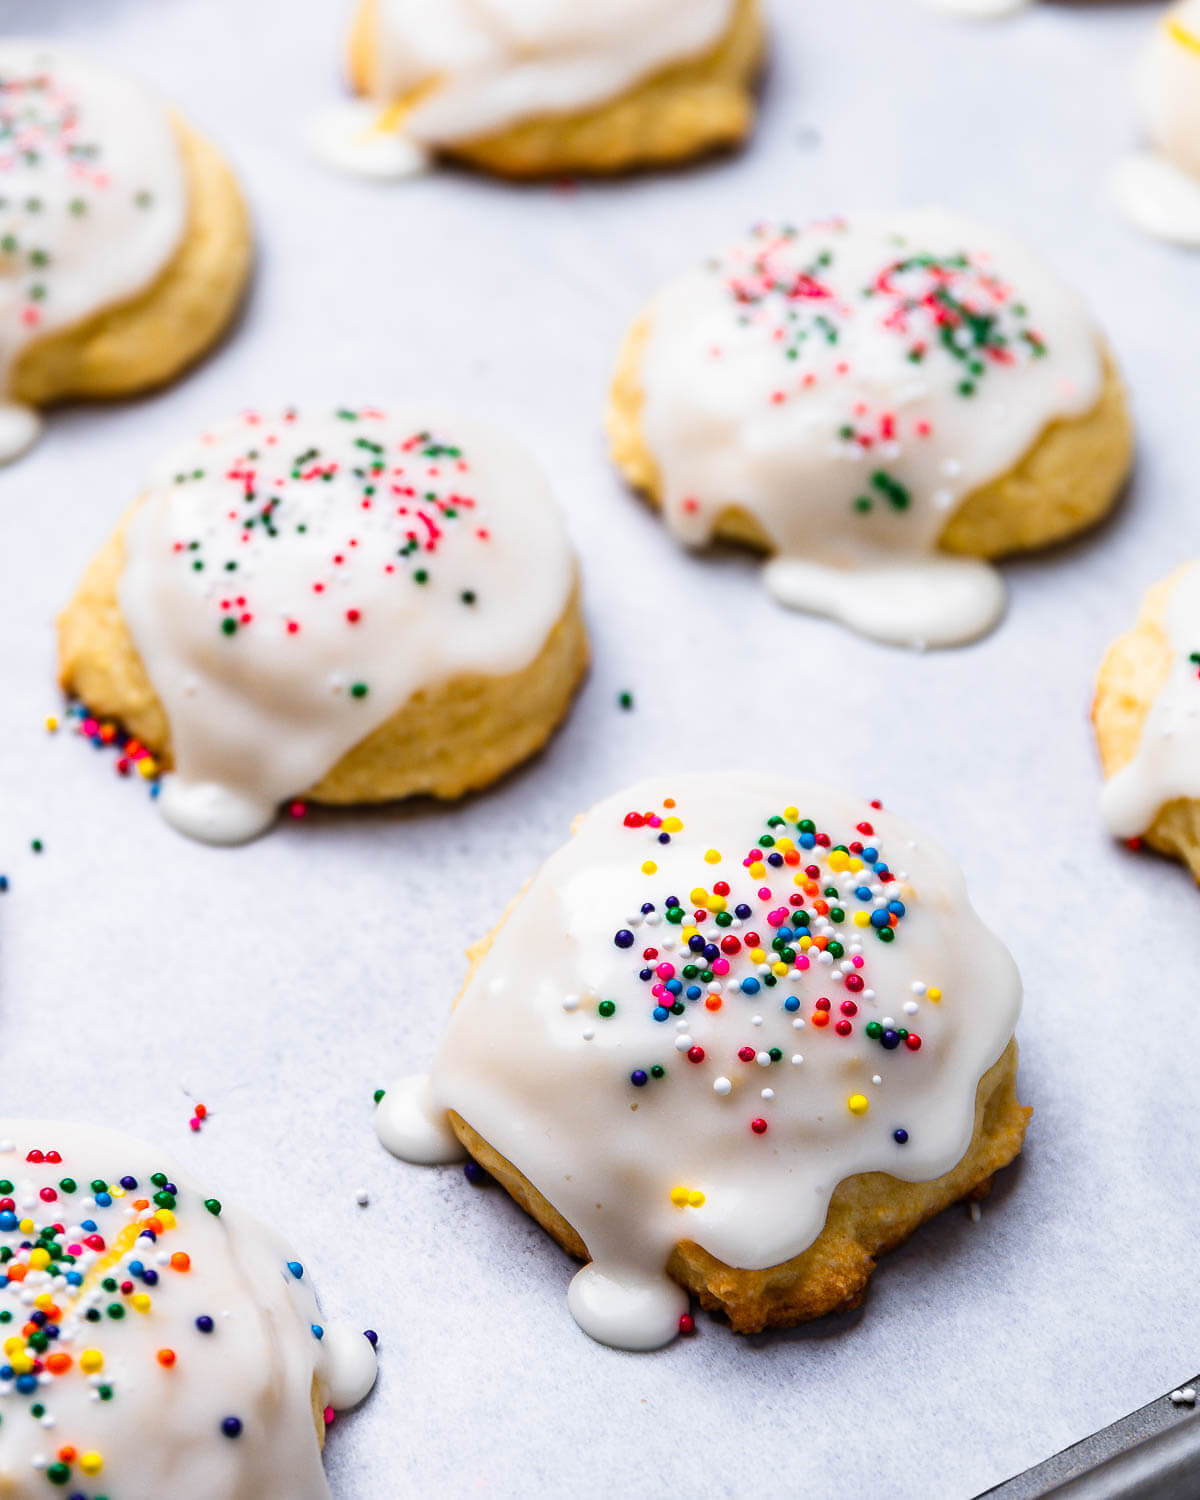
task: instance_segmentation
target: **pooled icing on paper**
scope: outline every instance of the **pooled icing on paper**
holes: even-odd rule
[[[1153,150],[1133,154],[1120,165],[1116,182],[1118,200],[1128,217],[1141,229],[1159,238],[1200,249],[1200,0],[1185,0],[1170,9],[1158,24],[1141,60],[1138,77],[1139,104]]]
[[[1102,796],[1102,814],[1107,827],[1118,838],[1135,838],[1146,832],[1162,808],[1176,799],[1200,799],[1200,565],[1193,565],[1173,586],[1166,606],[1165,629],[1172,655],[1171,672],[1149,711],[1135,758],[1107,781]]]
[[[911,645],[944,645],[972,639],[991,627],[1003,609],[1004,585],[989,564],[938,552],[938,537],[964,497],[1017,465],[1051,422],[1091,411],[1102,393],[1103,363],[1095,332],[1081,301],[1023,247],[938,209],[849,221],[826,221],[802,230],[764,225],[724,255],[668,285],[652,304],[640,371],[642,432],[661,474],[663,515],[675,535],[691,547],[708,542],[730,506],[748,512],[766,533],[774,553],[765,575],[768,587],[786,604],[826,614],[876,638]]]
[[[461,419],[360,409],[308,415],[248,413],[181,447],[159,467],[126,530],[119,607],[169,722],[175,770],[164,778],[159,804],[177,829],[214,843],[251,839],[271,823],[279,804],[312,788],[350,750],[421,691],[461,674],[506,675],[532,663],[567,606],[575,572],[560,513],[538,468],[524,452],[497,432]]]
[[[0,1345],[0,1490],[18,1500],[39,1500],[51,1494],[94,1500],[170,1494],[174,1500],[252,1500],[268,1494],[295,1500],[329,1500],[314,1419],[313,1394],[336,1410],[358,1403],[375,1382],[375,1353],[370,1341],[353,1328],[324,1327],[309,1278],[276,1233],[235,1207],[210,1198],[151,1147],[112,1131],[56,1123],[2,1119],[0,1123]]]
[[[573,0],[375,0],[369,103],[330,111],[314,127],[314,146],[333,165],[370,176],[406,176],[422,169],[438,149],[486,136],[537,116],[573,114],[616,98],[651,73],[713,47],[732,23],[735,0],[591,0],[584,6]]]
[[[801,1253],[818,1237],[837,1184],[858,1173],[883,1170],[905,1181],[934,1180],[962,1160],[972,1136],[978,1082],[1013,1036],[1021,985],[1010,955],[975,915],[954,861],[902,821],[859,798],[780,776],[728,774],[651,780],[598,804],[536,876],[498,932],[453,1013],[429,1079],[409,1079],[386,1093],[378,1113],[378,1133],[388,1149],[411,1160],[438,1162],[459,1155],[444,1119],[452,1109],[530,1180],[580,1234],[592,1259],[571,1284],[570,1308],[586,1333],[619,1347],[654,1348],[673,1338],[687,1298],[664,1272],[674,1244],[690,1239],[733,1268],[768,1268]]]
[[[163,107],[137,83],[49,43],[3,39],[0,43],[0,462],[14,457],[36,438],[39,420],[31,409],[3,401],[17,357],[31,341],[66,327],[146,289],[177,250],[186,220],[186,182],[175,133]]]

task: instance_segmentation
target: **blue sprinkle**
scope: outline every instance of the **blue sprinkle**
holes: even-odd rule
[[[98,1192],[95,1196],[95,1200],[98,1206],[103,1207],[110,1207],[113,1201],[111,1195],[106,1192]]]
[[[902,1128],[898,1128],[893,1133],[893,1138],[897,1144],[902,1145],[906,1144],[909,1138],[908,1131]]]
[[[303,1278],[304,1270],[302,1264],[296,1261],[288,1261],[287,1268],[293,1277],[298,1280]]]
[[[789,996],[784,1003],[784,1009],[789,1012],[794,1012],[798,1010],[800,1005],[799,999],[794,996]]]
[[[622,929],[617,931],[614,937],[614,943],[618,948],[627,949],[633,946],[635,940],[634,935],[629,929]]]
[[[700,998],[702,991],[700,987],[693,984],[688,987],[685,993],[688,999],[693,1001]]]
[[[739,919],[744,920],[748,919],[752,913],[752,908],[748,905],[744,903],[739,903],[735,908],[735,914]]]
[[[318,1340],[322,1340],[324,1336],[324,1327],[315,1323],[311,1325],[311,1330],[314,1336]]]
[[[905,914],[905,908],[902,902],[897,900],[889,903],[887,910],[898,917],[903,917]]]
[[[0,1213],[0,1230],[6,1231],[10,1231],[16,1228],[18,1221],[14,1213],[8,1209]]]
[[[860,885],[855,891],[855,896],[862,901],[869,901],[872,894],[870,888],[864,885]]]
[[[31,1373],[28,1373],[17,1376],[16,1385],[17,1390],[23,1394],[29,1394],[36,1390],[38,1383],[37,1376]]]
[[[683,987],[681,981],[675,979],[671,979],[666,982],[665,988],[674,995],[681,994]]]
[[[652,1013],[654,1019],[659,1022],[664,1022],[668,1019],[670,1012],[668,1008],[659,1005],[655,1007]]]
[[[799,842],[802,847],[806,849],[812,849],[816,842],[815,835],[811,833],[802,833],[799,838]]]
[[[868,847],[863,849],[862,856],[865,862],[874,864],[879,857],[877,848],[872,847]]]
[[[82,1221],[81,1227],[89,1232],[96,1232],[98,1228],[97,1222],[89,1218],[89,1219]]]
[[[631,1083],[636,1087],[641,1087],[645,1086],[648,1080],[648,1075],[644,1070],[638,1069],[632,1072],[630,1076]]]
[[[890,926],[890,918],[887,909],[883,908],[873,910],[870,916],[870,922],[873,927],[880,929]]]
[[[758,979],[753,977],[746,977],[741,982],[741,989],[743,993],[750,995],[758,993],[761,987]]]

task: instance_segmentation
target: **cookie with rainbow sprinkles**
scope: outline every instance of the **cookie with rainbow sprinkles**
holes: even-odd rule
[[[348,408],[326,411],[251,412],[209,430],[169,454],[86,575],[59,623],[61,681],[91,712],[120,724],[167,771],[158,801],[171,824],[194,837],[227,844],[252,838],[271,824],[280,805],[375,803],[422,794],[451,799],[493,781],[540,748],[566,713],[589,659],[573,552],[548,484],[528,454],[501,432],[458,416]]]
[[[1139,63],[1136,89],[1149,147],[1129,157],[1120,167],[1116,183],[1119,202],[1132,222],[1152,236],[1200,249],[1200,0],[1180,0],[1159,19]]]
[[[1126,400],[1106,346],[1080,299],[1031,252],[1007,237],[939,209],[818,222],[803,228],[764,224],[724,252],[665,286],[625,340],[611,395],[608,420],[614,461],[630,482],[654,502],[675,538],[694,548],[722,538],[768,553],[764,582],[783,604],[829,616],[869,636],[911,646],[955,644],[992,628],[1004,608],[1004,583],[986,560],[1060,540],[1094,523],[1114,503],[1131,462],[1132,438]]]
[[[471,971],[429,1075],[406,1079],[383,1095],[376,1122],[384,1145],[409,1161],[445,1162],[469,1152],[571,1254],[587,1263],[570,1284],[569,1307],[580,1326],[596,1340],[633,1350],[659,1347],[690,1326],[689,1294],[743,1333],[790,1325],[859,1304],[878,1258],[955,1200],[986,1194],[993,1174],[1019,1154],[1030,1112],[1015,1095],[1020,981],[1010,954],[974,913],[955,862],[915,829],[866,800],[781,775],[731,773],[651,779],[604,801],[577,822],[574,838],[549,859],[473,957]]]
[[[244,1500],[269,1495],[295,1500],[329,1500],[321,1459],[326,1430],[335,1413],[364,1399],[375,1379],[375,1335],[324,1323],[305,1269],[271,1227],[209,1194],[152,1147],[116,1132],[84,1125],[0,1119],[0,1493],[15,1500],[159,1500]]]
[[[1149,589],[1132,629],[1112,643],[1101,665],[1092,716],[1106,781],[1101,804],[1104,821],[1114,835],[1183,861],[1200,883],[1200,563],[1192,561]]]
[[[233,314],[250,272],[251,240],[248,217],[236,182],[219,152],[135,81],[54,42],[0,39],[0,461],[13,457],[36,438],[39,409],[68,399],[121,397],[173,378],[216,340]]]
[[[753,86],[765,42],[759,0],[590,0],[584,7],[572,0],[452,0],[360,0],[350,41],[350,74],[359,102],[330,111],[314,126],[313,146],[332,165],[368,176],[407,176],[446,156],[508,177],[617,172],[639,166],[672,163],[741,141],[752,128],[755,111]]]

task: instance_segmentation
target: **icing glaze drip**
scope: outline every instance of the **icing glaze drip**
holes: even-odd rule
[[[367,1337],[348,1328],[322,1326],[318,1305],[304,1271],[275,1232],[234,1207],[218,1203],[146,1145],[109,1131],[56,1123],[0,1120],[0,1310],[4,1311],[0,1488],[16,1497],[63,1495],[170,1495],[179,1500],[251,1500],[268,1492],[298,1500],[329,1500],[314,1417],[314,1401],[340,1409],[362,1400],[374,1382],[375,1352]]]
[[[1170,673],[1147,718],[1136,756],[1106,783],[1102,796],[1102,815],[1109,830],[1117,837],[1132,838],[1144,834],[1164,806],[1177,798],[1200,799],[1200,566],[1193,565],[1172,588],[1166,611],[1166,631],[1173,657]]]
[[[1115,183],[1118,203],[1136,227],[1156,237],[1190,247],[1200,247],[1200,0],[1186,0],[1171,9],[1156,27],[1139,65],[1137,84],[1139,106],[1154,150],[1130,156],[1120,166]]]
[[[643,434],[661,472],[664,519],[681,540],[694,547],[709,541],[730,509],[750,516],[776,553],[765,578],[783,602],[833,616],[879,639],[908,644],[950,644],[983,633],[1003,611],[1003,586],[988,565],[938,553],[938,537],[963,498],[1016,466],[1054,419],[1084,414],[1099,400],[1103,371],[1095,336],[1081,304],[1025,250],[938,210],[855,222],[831,221],[800,231],[765,226],[717,260],[668,286],[652,304],[641,369]]]
[[[627,1348],[653,1348],[673,1337],[685,1301],[664,1274],[673,1246],[687,1238],[734,1268],[768,1268],[801,1253],[819,1235],[835,1187],[855,1173],[882,1170],[909,1182],[937,1178],[959,1162],[971,1139],[978,1081],[1009,1043],[1020,1005],[1020,983],[1010,956],[973,912],[954,862],[899,820],[858,799],[782,777],[739,774],[651,780],[598,805],[535,877],[470,977],[433,1066],[428,1093],[408,1079],[395,1106],[389,1090],[380,1119],[383,1142],[399,1155],[430,1162],[447,1110],[456,1112],[535,1186],[581,1235],[593,1261],[571,1284],[570,1311],[593,1338]]]
[[[440,427],[424,416],[392,417],[367,409],[317,416],[248,414],[175,451],[158,471],[125,533],[126,561],[118,590],[122,614],[169,720],[176,770],[164,782],[159,804],[174,827],[218,844],[249,839],[271,824],[279,803],[312,787],[351,749],[422,690],[464,673],[506,675],[531,663],[567,605],[574,567],[561,520],[543,478],[527,457],[495,432],[455,419]]]
[[[734,0],[592,0],[584,7],[567,0],[376,0],[373,34],[375,44],[367,110],[334,112],[320,118],[313,132],[313,145],[329,164],[370,176],[406,176],[419,169],[438,148],[486,136],[540,115],[569,115],[611,100],[657,70],[712,47],[732,22]]]
[[[162,107],[137,84],[47,43],[0,41],[0,395],[9,387],[13,366],[21,351],[36,338],[62,329],[146,288],[174,254],[184,229],[187,189],[172,125]],[[16,456],[37,437],[37,415],[7,404],[0,407],[0,462]]]

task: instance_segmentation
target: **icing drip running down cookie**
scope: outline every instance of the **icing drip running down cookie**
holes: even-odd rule
[[[1200,0],[1185,0],[1169,9],[1157,25],[1139,65],[1138,97],[1151,148],[1131,156],[1120,166],[1116,184],[1119,203],[1132,222],[1152,236],[1200,249]]]
[[[49,43],[2,40],[0,44],[0,461],[14,457],[34,440],[39,428],[38,408],[66,398],[124,395],[171,378],[214,340],[231,316],[249,271],[249,229],[238,189],[220,156],[135,82]]]
[[[1109,778],[1102,797],[1103,820],[1113,834],[1184,861],[1200,883],[1200,564],[1191,563],[1149,591],[1133,630],[1113,643],[1101,667],[1093,715],[1104,771]]]
[[[591,1337],[622,1348],[652,1349],[673,1338],[692,1292],[741,1332],[788,1325],[860,1302],[877,1257],[950,1202],[985,1191],[992,1174],[1019,1154],[1028,1114],[1015,1100],[1015,1029],[1021,985],[1010,955],[969,906],[959,870],[943,852],[875,804],[781,776],[726,774],[650,780],[603,802],[578,822],[573,840],[551,858],[479,950],[429,1077],[409,1078],[385,1094],[376,1121],[383,1144],[409,1161],[442,1162],[468,1151],[571,1253],[589,1262],[570,1285],[570,1310]]]
[[[588,659],[573,560],[562,519],[542,475],[524,452],[502,435],[471,421],[366,409],[306,415],[249,413],[172,452],[86,576],[60,623],[61,681],[94,712],[119,721],[170,768],[159,801],[169,821],[182,831],[213,842],[238,842],[264,831],[281,803],[301,796],[332,803],[377,802],[424,792],[448,798],[488,783],[540,748],[566,711]]]
[[[0,1492],[16,1500],[62,1495],[74,1500],[140,1500],[169,1495],[175,1500],[248,1500],[269,1494],[295,1500],[329,1500],[321,1462],[325,1430],[337,1411],[362,1401],[375,1381],[374,1334],[324,1326],[308,1277],[275,1232],[238,1209],[211,1198],[149,1146],[111,1131],[58,1123],[0,1120]]]
[[[331,111],[316,121],[313,146],[331,165],[372,177],[402,177],[421,171],[439,154],[512,177],[615,171],[656,163],[673,162],[740,141],[754,124],[753,82],[764,46],[759,0],[592,0],[584,7],[575,0],[361,0],[350,44],[350,75],[360,102]]]
[[[609,427],[615,461],[630,481],[661,506],[668,528],[689,547],[725,538],[770,552],[764,581],[781,603],[829,616],[880,640],[916,646],[962,643],[992,628],[1004,607],[1003,581],[983,559],[1060,539],[1091,523],[1111,506],[1130,463],[1131,439],[1123,392],[1081,301],[1023,247],[941,211],[928,210],[807,227],[761,226],[745,241],[667,286],[625,340],[610,403]]]

